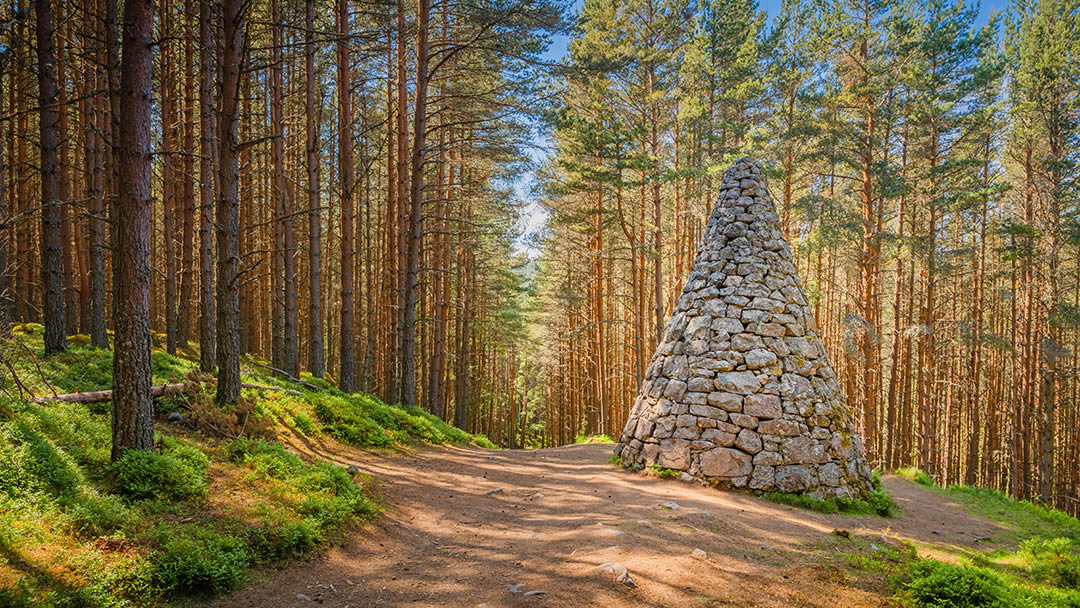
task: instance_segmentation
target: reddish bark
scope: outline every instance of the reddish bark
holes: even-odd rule
[[[240,330],[239,275],[239,215],[238,112],[240,93],[240,77],[244,43],[243,0],[223,0],[222,5],[223,33],[223,46],[221,60],[221,108],[219,118],[219,169],[220,191],[216,210],[217,230],[217,360],[219,371],[216,399],[218,404],[234,403],[240,394],[240,359],[241,353]]]
[[[338,0],[336,14],[339,39],[337,43],[339,128],[339,170],[341,194],[341,300],[340,355],[339,388],[347,392],[354,390],[355,362],[354,332],[353,237],[354,212],[352,196],[353,190],[352,118],[350,94],[350,52],[348,40],[348,1]]]
[[[41,267],[43,290],[44,350],[46,355],[66,351],[66,332],[63,293],[61,218],[58,166],[58,143],[57,132],[58,124],[56,72],[50,3],[46,1],[36,2],[39,105],[41,204]]]
[[[120,82],[120,111],[125,116],[124,127],[118,132],[119,184],[116,208],[116,226],[114,291],[115,352],[113,362],[113,382],[112,459],[117,459],[127,449],[154,450],[153,407],[151,392],[150,287],[151,171],[150,159],[151,87],[153,28],[153,0],[126,0],[124,12],[123,49]]]

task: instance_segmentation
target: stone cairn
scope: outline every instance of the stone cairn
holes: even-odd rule
[[[712,485],[765,491],[800,492],[816,497],[861,497],[873,487],[860,438],[855,434],[844,399],[813,318],[774,205],[759,167],[744,157],[729,169],[687,282],[653,358],[615,452],[625,466],[640,468],[653,465],[681,471]]]

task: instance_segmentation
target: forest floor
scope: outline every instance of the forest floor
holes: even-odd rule
[[[626,471],[607,462],[613,446],[598,444],[534,450],[487,450],[469,447],[421,447],[404,454],[386,455],[357,450],[326,452],[316,444],[289,446],[343,464],[353,464],[379,479],[386,513],[320,558],[257,574],[252,584],[218,600],[216,606],[284,607],[317,604],[333,608],[462,606],[467,607],[661,607],[871,607],[896,605],[885,568],[864,567],[878,556],[917,552],[947,562],[966,552],[990,548],[1015,550],[1016,537],[1004,526],[972,514],[942,494],[892,475],[883,484],[903,512],[894,518],[829,515],[768,502],[745,493],[720,491],[699,485]],[[626,567],[637,588],[614,582],[614,575],[596,567],[613,562]]]

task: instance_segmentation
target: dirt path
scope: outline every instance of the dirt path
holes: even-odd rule
[[[703,606],[776,607],[837,607],[888,606],[889,602],[873,590],[850,585],[842,571],[821,558],[831,544],[847,542],[830,533],[838,527],[889,544],[891,537],[967,546],[1000,530],[993,524],[971,516],[932,493],[900,479],[887,479],[885,485],[905,511],[902,517],[891,519],[827,516],[768,503],[748,495],[630,473],[607,463],[611,445],[583,445],[532,451],[490,451],[471,448],[424,448],[410,455],[377,457],[360,452],[336,457],[378,477],[385,497],[387,512],[345,546],[332,549],[325,557],[268,574],[264,581],[219,600],[218,606],[269,607],[322,605],[334,608],[463,606],[504,607],[692,607]],[[632,589],[596,572],[596,566],[610,562],[625,565],[638,587]],[[691,556],[695,548],[706,552],[705,558]],[[660,507],[674,501],[676,510]]]

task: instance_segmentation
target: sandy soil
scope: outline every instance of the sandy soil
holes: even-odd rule
[[[357,451],[322,454],[376,476],[385,498],[386,514],[322,557],[262,575],[259,582],[219,600],[215,606],[272,607],[321,605],[335,608],[459,606],[496,608],[527,607],[871,607],[892,605],[878,590],[850,579],[834,559],[822,558],[846,541],[831,533],[839,528],[881,544],[896,544],[896,538],[946,545],[969,546],[1002,530],[992,523],[972,516],[933,493],[900,479],[886,479],[886,487],[905,512],[902,517],[887,519],[824,515],[769,503],[749,495],[631,473],[608,464],[611,445],[583,445],[544,450],[490,451],[473,448],[423,448],[406,455],[380,456]],[[630,588],[596,569],[612,561],[625,567],[638,587]],[[676,510],[660,506],[674,501]]]

